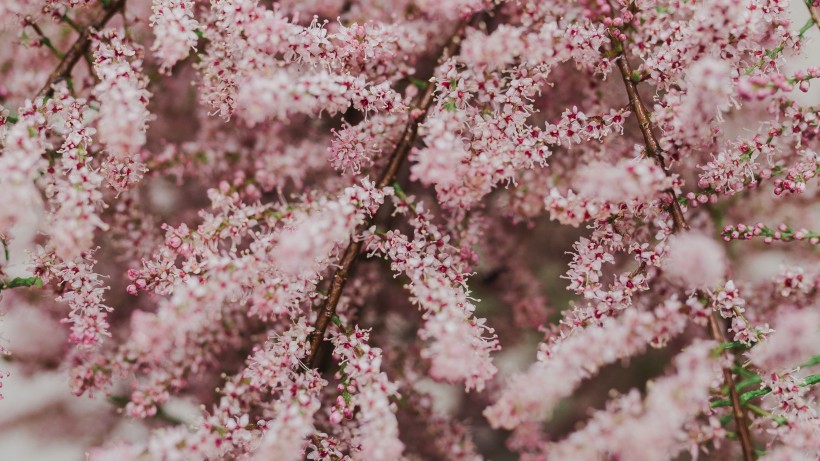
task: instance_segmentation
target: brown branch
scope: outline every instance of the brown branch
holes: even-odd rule
[[[339,263],[339,267],[333,275],[329,293],[324,305],[316,321],[310,340],[310,353],[305,362],[309,367],[316,368],[319,364],[321,355],[319,351],[327,328],[335,315],[336,309],[353,266],[357,259],[363,245],[362,240],[355,238],[374,225],[375,214],[368,218],[356,229]],[[416,102],[416,116],[411,115],[411,119],[404,130],[376,184],[380,189],[390,185],[394,182],[400,168],[416,140],[419,126],[425,119],[434,101],[435,82],[430,81]],[[440,55],[439,62],[453,55],[457,52],[461,37],[468,22],[461,22]]]
[[[38,98],[44,96],[50,96],[53,92],[52,85],[61,81],[69,79],[72,71],[77,62],[86,54],[90,44],[91,34],[91,30],[99,30],[119,11],[125,6],[125,0],[116,0],[106,6],[102,9],[91,22],[81,29],[79,36],[55,69],[50,75],[46,83],[37,94]]]
[[[813,6],[813,4],[812,0],[804,0],[804,2],[808,10],[810,16],[815,25],[819,28],[820,28],[820,15],[818,15]]]
[[[623,44],[618,38],[611,36],[617,51],[617,64],[626,88],[630,105],[638,121],[645,143],[647,154],[658,163],[667,175],[669,174],[664,160],[662,151],[653,130],[654,126],[650,118],[649,113],[638,92],[636,83],[632,79],[633,72],[628,61]],[[731,369],[723,368],[724,383],[729,389],[733,412],[744,461],[754,461],[754,452],[748,418],[739,398]],[[674,232],[684,231],[689,228],[674,190],[668,190],[672,197],[670,209],[674,225]],[[710,317],[710,332],[712,337],[721,343],[726,343],[726,338],[720,327],[720,322],[717,313],[713,311]]]
[[[649,113],[637,89],[637,85],[632,79],[633,72],[624,51],[623,45],[617,38],[612,37],[620,51],[617,60],[617,64],[625,84],[630,106],[638,121],[645,143],[648,156],[654,158],[664,171],[669,174],[664,160],[662,150],[653,131],[653,125],[650,119]],[[688,228],[675,191],[671,189],[667,191],[671,196],[670,213],[673,219],[675,231],[680,231]]]
[[[39,37],[39,42],[53,52],[52,53],[59,58],[63,58],[63,54],[55,47],[51,41],[45,34],[37,23],[29,16],[24,19],[24,24],[32,28]]]
[[[749,421],[747,415],[742,406],[735,384],[731,369],[723,368],[724,383],[728,388],[732,405],[735,422],[737,427],[738,437],[740,442],[744,460],[749,461],[754,460],[754,450],[749,425]],[[726,339],[722,329],[720,328],[719,319],[716,312],[712,312],[709,321],[712,336],[721,343],[725,343]]]

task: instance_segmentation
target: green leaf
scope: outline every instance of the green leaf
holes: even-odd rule
[[[787,419],[783,417],[771,414],[771,413],[755,405],[747,404],[746,407],[750,410],[756,414],[772,418],[779,425],[783,425],[787,423]]]
[[[820,364],[820,355],[815,355],[817,356],[814,356],[806,362],[802,364],[801,363],[801,367],[810,367],[815,365]]]
[[[419,89],[421,90],[425,90],[429,84],[430,83],[423,80],[412,77],[409,78],[409,79],[411,83]]]
[[[7,288],[28,287],[35,286],[33,287],[41,288],[43,285],[42,279],[38,277],[17,277],[11,280],[3,282],[2,288]]]
[[[752,377],[754,378],[749,378],[741,381],[736,384],[736,389],[740,390],[747,387],[758,384],[762,381],[760,377]]]
[[[392,186],[397,196],[401,198],[405,198],[406,196],[405,192],[401,186],[398,182],[393,182]]]
[[[771,392],[770,388],[766,387],[766,388],[756,390],[747,392],[740,395],[740,399],[741,403],[745,403],[753,399],[767,394]]]
[[[342,326],[342,324],[340,318],[336,315],[334,314],[331,320],[336,326],[341,328]]]
[[[738,341],[734,341],[734,342],[723,343],[719,346],[722,350],[735,349],[744,349],[748,348],[748,345]]]
[[[732,366],[732,371],[739,375],[748,378],[758,377],[755,373],[745,369],[736,365]]]
[[[809,375],[805,380],[803,384],[800,385],[804,387],[820,383],[820,375]]]

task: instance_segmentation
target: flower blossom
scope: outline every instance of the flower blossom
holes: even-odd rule
[[[107,153],[115,164],[127,164],[129,160],[133,162],[146,142],[146,132],[151,116],[147,108],[148,102],[151,95],[146,88],[148,83],[142,72],[142,48],[132,43],[113,30],[108,30],[100,33],[93,38],[95,70],[101,80],[94,89],[95,96],[100,101],[98,131],[99,141],[105,146]],[[112,185],[120,184],[121,189],[129,186],[128,180],[109,178]],[[141,169],[141,165],[132,165],[129,169]],[[122,170],[117,167],[116,172]]]
[[[809,307],[798,311],[787,311],[779,315],[774,325],[774,331],[767,340],[763,341],[749,353],[752,363],[761,369],[771,372],[791,369],[809,358],[810,351],[820,351],[820,312]]]
[[[666,254],[666,258],[663,264],[663,270],[667,277],[689,289],[706,288],[720,283],[724,278],[726,270],[725,253],[721,245],[716,241],[704,235],[688,232],[671,238]]]
[[[366,180],[363,185],[346,188],[339,200],[326,202],[319,212],[305,217],[283,232],[276,247],[273,249],[272,256],[281,270],[288,274],[297,274],[312,268],[313,263],[328,256],[333,248],[351,238],[358,225],[362,223],[366,215],[373,215],[384,200],[385,193],[390,194],[390,188],[384,191],[376,189],[374,184]]]
[[[497,371],[491,360],[490,353],[498,348],[498,342],[491,327],[485,326],[485,320],[474,316],[475,306],[471,301],[464,285],[464,274],[459,271],[459,260],[452,255],[453,248],[449,246],[446,239],[431,222],[422,204],[414,205],[414,237],[412,241],[398,231],[390,231],[383,237],[371,233],[366,239],[368,252],[384,254],[391,262],[394,272],[403,273],[411,280],[406,286],[423,313],[424,326],[419,332],[419,338],[429,341],[422,354],[431,361],[431,377],[448,382],[463,382],[468,390],[474,388],[480,391],[486,383]]]
[[[632,162],[628,161],[622,161],[615,165],[608,164],[604,162],[595,162],[587,165],[578,171],[574,180],[576,192],[581,196],[590,199],[596,199],[615,203],[633,200],[650,200],[661,191],[671,186],[671,182],[663,171],[655,162],[647,159]]]
[[[199,25],[193,16],[194,1],[189,0],[153,0],[152,5],[152,14],[149,19],[154,30],[155,38],[152,48],[161,62],[161,69],[167,73],[171,67],[179,61],[187,57],[191,49],[195,47],[198,37],[196,33]]]
[[[654,312],[639,312],[633,309],[625,311],[619,318],[605,320],[601,326],[592,326],[539,346],[538,361],[525,372],[513,377],[504,389],[496,402],[485,410],[484,414],[493,426],[511,429],[528,422],[538,422],[546,420],[559,400],[571,394],[582,381],[594,375],[601,367],[618,359],[630,357],[643,351],[651,343],[656,341],[665,342],[665,338],[679,334],[686,325],[685,318],[680,311],[682,303],[676,299],[670,299]]]
[[[390,399],[398,397],[397,387],[380,368],[382,360],[381,350],[368,346],[369,333],[356,327],[350,334],[339,334],[334,339],[334,353],[339,356],[344,380],[340,385],[343,390],[352,395],[346,403],[347,407],[354,409],[358,426],[354,432],[358,455],[365,459],[380,461],[396,460],[401,458],[404,446],[399,437],[398,422],[395,415],[396,406]]]
[[[554,460],[571,459],[605,459],[612,456],[633,460],[656,460],[671,459],[684,448],[685,435],[682,430],[685,423],[693,419],[707,406],[711,388],[719,377],[719,363],[711,357],[711,351],[717,344],[710,341],[701,341],[692,344],[674,360],[677,373],[657,379],[649,385],[646,398],[642,402],[636,389],[608,404],[607,409],[594,413],[585,427],[561,441],[548,444],[543,450],[544,459]]]

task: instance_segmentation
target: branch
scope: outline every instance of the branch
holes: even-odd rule
[[[813,23],[819,28],[820,28],[820,17],[815,10],[813,6],[813,0],[804,0],[804,2],[809,12],[809,14]]]
[[[125,0],[116,0],[103,7],[94,20],[84,27],[80,29],[79,36],[72,46],[65,54],[55,70],[50,75],[46,83],[37,94],[37,98],[45,96],[50,96],[53,92],[52,85],[61,81],[69,79],[72,71],[77,62],[84,56],[88,49],[90,42],[91,35],[90,30],[100,30],[118,11],[124,8]]]
[[[661,167],[667,175],[669,174],[663,156],[662,150],[653,131],[654,126],[650,118],[649,113],[638,92],[636,83],[632,79],[633,72],[626,55],[623,43],[615,36],[611,35],[617,54],[617,64],[626,88],[631,108],[637,119],[644,139],[648,156],[654,159]],[[754,450],[747,416],[738,396],[731,369],[723,368],[724,383],[729,389],[731,401],[744,461],[754,461]],[[668,190],[672,197],[670,209],[674,225],[674,232],[684,231],[689,228],[674,190]],[[713,338],[721,343],[727,342],[720,326],[717,313],[713,311],[710,317],[710,331]]]
[[[635,83],[632,79],[633,72],[626,56],[623,45],[617,37],[611,36],[619,51],[616,60],[625,85],[632,111],[636,116],[644,139],[647,153],[649,157],[654,158],[668,176],[668,171],[663,158],[662,151],[653,131],[653,125],[650,119],[648,111],[639,94]],[[673,220],[675,231],[680,231],[688,228],[676,194],[673,189],[666,191],[672,195],[670,210]]]
[[[24,24],[32,28],[39,37],[40,39],[40,43],[48,48],[53,54],[59,58],[64,58],[63,54],[55,47],[51,41],[45,34],[36,22],[29,16],[24,19]]]
[[[723,368],[724,383],[728,388],[731,404],[737,429],[738,436],[745,461],[750,461],[754,460],[754,452],[749,425],[749,420],[740,400],[731,370],[727,368]],[[712,312],[709,321],[709,326],[713,337],[717,340],[722,343],[726,342],[725,336],[719,325],[719,320],[716,312]]]
[[[373,225],[375,217],[375,212],[357,228],[339,263],[339,267],[333,275],[328,296],[314,326],[310,341],[310,353],[306,360],[306,364],[310,367],[315,368],[319,365],[320,357],[319,350],[324,338],[326,330],[335,315],[336,309],[350,273],[363,245],[363,241],[355,238]],[[381,173],[375,187],[381,189],[393,183],[400,168],[415,142],[418,132],[419,125],[424,121],[434,101],[435,84],[430,82],[419,97],[416,106],[418,112],[415,116],[411,114],[411,118],[402,135],[396,145],[385,168]],[[457,52],[460,41],[468,22],[461,22],[440,55],[439,63]]]

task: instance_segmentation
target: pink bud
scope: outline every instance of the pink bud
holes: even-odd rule
[[[804,93],[809,91],[810,85],[810,81],[808,80],[804,80],[800,82],[798,88]]]

